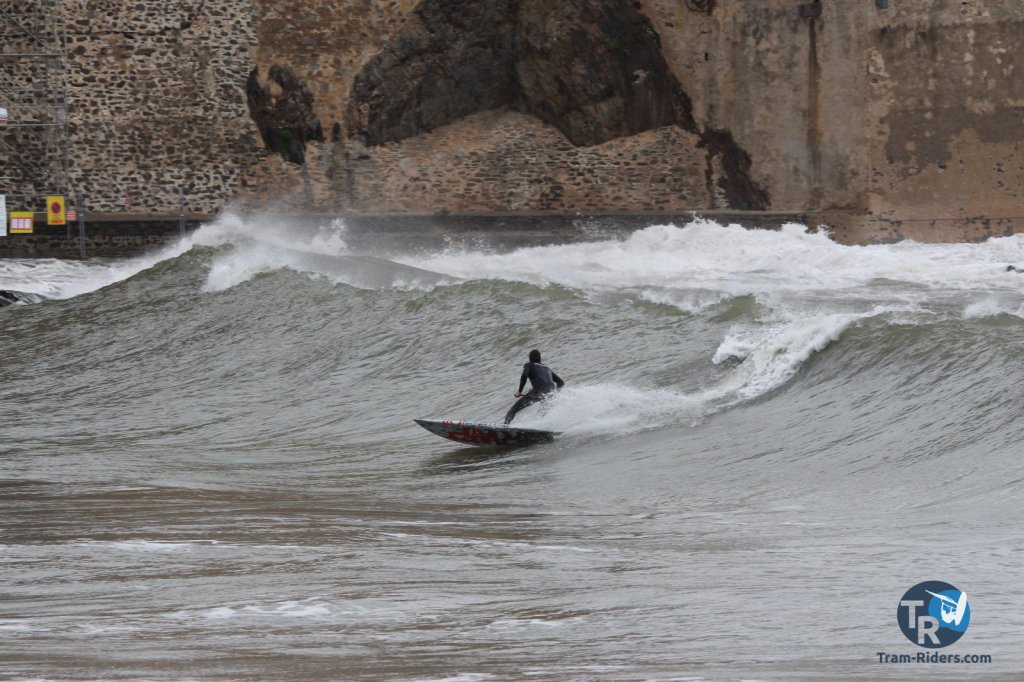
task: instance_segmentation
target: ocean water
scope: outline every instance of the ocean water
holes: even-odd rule
[[[359,248],[340,222],[316,228],[227,214],[163,250],[131,261],[0,261],[0,288],[42,294],[45,302],[0,308],[0,680],[596,680],[1019,679],[1024,672],[1024,463],[1024,276],[1005,267],[1024,264],[1024,235],[968,245],[841,246],[796,224],[760,232],[698,220],[578,243],[500,250],[481,243],[398,250],[383,240]],[[498,421],[511,403],[521,366],[535,346],[568,384],[548,406],[523,411],[516,424],[563,432],[554,442],[520,449],[470,448],[436,438],[411,421],[417,417]],[[945,580],[970,595],[971,626],[957,643],[942,650],[922,650],[903,636],[895,615],[905,591],[925,580]],[[990,655],[985,664],[882,664],[879,653]]]

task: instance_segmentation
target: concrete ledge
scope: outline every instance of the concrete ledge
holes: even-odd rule
[[[498,250],[530,245],[584,241],[625,235],[658,223],[684,225],[700,216],[725,225],[734,224],[757,229],[777,229],[788,222],[826,231],[835,241],[845,244],[879,244],[911,239],[924,242],[974,242],[1024,231],[1024,219],[984,217],[915,218],[878,217],[854,211],[836,210],[799,212],[697,211],[690,212],[570,214],[524,213],[426,214],[394,213],[312,213],[279,215],[284,220],[311,226],[342,219],[346,225],[346,240],[355,247],[427,247],[484,241]],[[180,238],[179,217],[169,214],[90,214],[86,216],[85,257],[131,257],[156,248]],[[79,258],[80,246],[77,224],[64,227],[37,226],[34,235],[10,235],[0,239],[0,258]],[[184,229],[190,232],[216,217],[207,215],[188,215]]]

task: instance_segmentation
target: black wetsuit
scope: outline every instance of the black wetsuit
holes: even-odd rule
[[[518,391],[521,393],[528,378],[531,384],[531,390],[520,398],[512,406],[505,417],[504,423],[509,424],[520,410],[543,399],[557,388],[564,386],[564,381],[544,364],[532,362],[524,364]]]

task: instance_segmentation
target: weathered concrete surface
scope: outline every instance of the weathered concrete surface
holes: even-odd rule
[[[901,0],[882,10],[871,1],[717,0],[709,13],[680,0],[588,0],[578,3],[502,0],[462,3],[436,0],[192,0],[170,6],[156,0],[70,0],[61,4],[68,21],[72,174],[92,211],[174,212],[179,186],[186,191],[189,211],[215,212],[236,197],[305,211],[680,211],[763,205],[768,211],[802,211],[830,224],[838,238],[853,242],[897,239],[976,239],[1020,230],[1024,181],[1023,5],[1015,0]],[[247,101],[247,83],[254,68],[261,89],[273,66],[289,68],[310,120],[318,120],[322,137],[303,134],[301,155],[279,140],[268,147]],[[566,57],[573,44],[585,45],[594,62]],[[402,91],[395,76],[418,73],[418,86]],[[430,75],[417,55],[432,58]]]
[[[868,191],[871,211],[883,220],[958,222],[969,218],[1007,221],[1020,220],[1024,185],[1024,56],[1020,40],[1024,27],[1024,4],[941,2],[936,4],[933,22],[923,25],[904,13],[899,21],[878,28],[877,39],[869,47],[869,93],[873,112],[870,136],[872,175]]]
[[[694,14],[673,0],[644,0],[644,6],[660,34],[670,63],[694,102],[694,118],[728,128],[752,158],[752,176],[766,185],[773,208],[861,212],[859,220],[842,213],[833,226],[838,238],[857,243],[904,238],[924,240],[974,240],[1024,229],[1019,196],[1024,183],[1024,129],[1020,41],[1024,4],[981,0],[901,1],[881,10],[872,2],[820,2],[820,16],[801,16],[797,3],[771,1],[719,2],[711,14]]]

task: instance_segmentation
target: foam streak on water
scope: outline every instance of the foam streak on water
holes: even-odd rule
[[[5,405],[0,456],[0,562],[6,582],[0,622],[7,679],[596,680],[677,679],[1013,679],[1024,665],[1019,609],[1023,582],[1020,444],[1024,438],[1024,277],[1005,266],[1024,266],[1024,237],[997,238],[981,244],[844,247],[794,224],[757,232],[705,221],[649,227],[626,238],[500,251],[486,246],[401,251],[381,239],[370,253],[339,222],[313,227],[229,213],[164,249],[137,259],[69,263],[48,260],[0,261],[0,288],[46,295],[51,301],[0,309],[0,404]],[[954,649],[994,657],[976,668],[879,665],[876,652],[915,653],[894,620],[899,597],[922,580],[944,580],[971,594],[971,627]],[[527,351],[537,346],[568,385],[551,400],[522,412],[515,423],[562,432],[554,442],[520,450],[469,449],[440,439],[414,425],[413,417],[496,421],[508,410]]]

